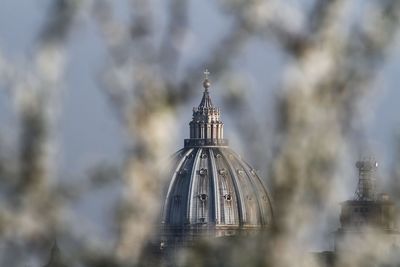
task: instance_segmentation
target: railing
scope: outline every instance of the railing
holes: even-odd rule
[[[185,139],[184,142],[184,146],[187,147],[194,147],[213,146],[228,146],[229,143],[227,139]]]

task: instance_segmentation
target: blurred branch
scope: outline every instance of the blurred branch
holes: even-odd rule
[[[278,134],[282,137],[279,148],[271,167],[274,186],[273,190],[276,202],[278,233],[292,241],[299,229],[306,229],[310,221],[303,214],[318,212],[320,203],[330,203],[329,199],[333,194],[330,185],[335,178],[341,155],[352,150],[350,143],[360,146],[364,143],[358,134],[354,140],[354,132],[362,132],[361,126],[355,123],[360,108],[359,103],[371,89],[370,84],[384,60],[383,56],[393,42],[399,22],[397,14],[400,8],[398,1],[374,2],[374,11],[376,16],[372,17],[367,13],[364,19],[372,24],[375,31],[366,31],[364,21],[358,21],[359,25],[351,26],[344,24],[339,18],[343,18],[346,5],[341,1],[329,6],[325,5],[326,1],[318,1],[314,12],[321,12],[317,20],[322,21],[320,29],[306,37],[303,35],[300,47],[297,39],[284,38],[287,53],[296,56],[290,67],[286,85],[279,101],[278,122]],[[351,31],[347,34],[343,31],[345,27]],[[297,225],[293,228],[293,220]],[[299,206],[303,207],[300,212]]]
[[[55,109],[57,93],[61,84],[64,63],[63,56],[63,47],[77,8],[77,1],[68,1],[58,0],[52,2],[51,7],[48,13],[49,18],[39,35],[30,68],[26,70],[9,62],[11,66],[1,67],[1,75],[6,75],[6,84],[15,100],[18,113],[19,137],[19,171],[14,178],[15,184],[0,210],[0,218],[2,218],[1,231],[3,235],[2,242],[8,243],[7,248],[12,247],[4,263],[9,266],[15,266],[21,264],[24,259],[15,255],[28,250],[32,253],[39,252],[46,247],[45,243],[51,241],[58,227],[59,217],[58,202],[49,188],[49,180],[54,174],[55,164],[53,160],[55,145],[53,138],[55,119]],[[24,71],[12,71],[13,68]]]

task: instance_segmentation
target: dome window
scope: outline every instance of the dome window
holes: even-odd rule
[[[216,157],[217,158],[221,158],[222,157],[221,154],[216,154],[215,158]]]
[[[232,200],[232,196],[229,194],[225,194],[224,197],[226,201],[231,201]]]
[[[199,170],[199,174],[202,176],[206,176],[207,174],[207,169],[202,168],[202,169]]]
[[[223,168],[218,171],[220,175],[225,176],[227,173],[226,169]]]
[[[238,175],[243,176],[244,175],[244,171],[242,169],[238,169],[237,171]]]
[[[165,241],[161,241],[160,244],[160,250],[163,250],[166,246],[166,242]]]
[[[206,153],[202,153],[204,154],[201,154],[201,158],[204,159],[206,159],[208,157]]]
[[[202,201],[206,201],[207,199],[207,194],[206,194],[202,193],[204,194],[199,194],[199,199]]]

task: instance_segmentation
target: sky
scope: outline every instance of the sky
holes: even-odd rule
[[[97,80],[106,60],[107,53],[98,30],[89,16],[81,15],[66,45],[68,58],[60,110],[57,137],[59,150],[57,156],[59,179],[81,179],[89,167],[101,162],[109,162],[120,166],[123,162],[125,136]],[[383,175],[387,175],[387,167],[391,162],[394,153],[393,142],[394,135],[400,131],[399,105],[400,93],[400,62],[399,37],[397,43],[373,86],[375,89],[365,102],[365,119],[366,134],[376,158],[380,161]],[[253,39],[232,63],[234,75],[241,75],[247,82],[247,97],[256,104],[250,108],[268,113],[267,119],[272,120],[273,106],[273,97],[282,81],[282,73],[285,69],[285,58],[276,43],[272,41],[266,47],[262,40]],[[25,1],[3,0],[0,7],[0,51],[7,60],[21,64],[29,60],[34,52],[38,31],[44,22],[48,0],[34,1]],[[182,68],[206,54],[216,38],[229,27],[229,18],[222,16],[207,1],[195,0],[190,5],[190,31],[183,47],[183,55]],[[15,113],[12,100],[4,86],[0,88],[0,122],[4,125],[0,129],[0,136],[11,144],[15,143],[16,133]],[[183,144],[183,140],[188,134],[188,123],[191,117],[191,107],[197,105],[201,96],[201,79],[198,96],[192,99],[183,107],[179,109],[182,113],[179,124],[181,137],[175,141],[177,151]],[[233,118],[222,111],[226,127],[226,137],[233,139],[232,147],[241,151],[240,144],[230,124]],[[123,21],[129,18],[128,6],[126,1],[115,1],[117,16]],[[165,25],[165,16],[162,12],[163,0],[154,1],[160,9],[154,11],[159,13],[160,33]],[[216,81],[216,88],[211,92],[217,103],[223,91]],[[270,107],[257,105],[257,98],[270,99]],[[220,77],[213,77],[211,69],[211,80],[218,80]],[[90,209],[84,205],[83,210]],[[244,158],[252,158],[245,154]]]
[[[68,61],[65,77],[66,84],[62,94],[63,98],[60,122],[61,150],[61,167],[77,173],[86,165],[104,159],[109,160],[120,159],[122,144],[121,131],[110,106],[97,81],[102,64],[106,64],[106,51],[102,43],[100,33],[89,17],[80,17],[79,21],[80,27],[75,27],[67,44]],[[20,1],[4,0],[0,12],[0,48],[5,57],[12,61],[23,62],[33,54],[38,31],[44,20],[47,1]],[[384,158],[388,153],[393,135],[399,127],[400,122],[396,114],[398,110],[397,100],[400,96],[398,71],[400,64],[400,51],[393,47],[394,52],[388,60],[376,82],[376,89],[367,105],[370,112],[368,123],[368,135],[372,144],[382,151]],[[249,98],[260,95],[268,97],[279,87],[281,73],[284,68],[284,57],[280,54],[279,49],[272,41],[265,50],[265,45],[259,40],[254,40],[249,44],[233,63],[233,69],[237,74],[246,77],[248,81]],[[213,43],[214,37],[223,32],[229,25],[229,19],[224,18],[211,6],[202,1],[192,1],[190,7],[190,25],[191,31],[185,41],[182,67],[202,56]],[[2,92],[1,117],[10,123],[12,104],[10,106],[8,95]],[[127,6],[127,1],[115,1],[117,15],[123,20],[130,16],[124,10]],[[185,122],[179,127],[184,127],[190,119],[190,105],[196,105],[199,100],[194,98],[189,106]],[[218,97],[218,91],[215,91],[213,97]],[[160,28],[164,19],[160,18]],[[230,114],[224,114],[227,118]]]

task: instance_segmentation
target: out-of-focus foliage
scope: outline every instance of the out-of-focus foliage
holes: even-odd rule
[[[160,195],[168,177],[161,175],[159,167],[166,155],[176,150],[171,141],[177,134],[177,110],[199,87],[199,72],[206,66],[210,69],[215,80],[229,72],[234,61],[246,45],[256,38],[266,43],[275,42],[285,56],[285,69],[281,74],[281,87],[277,93],[275,119],[276,128],[274,136],[265,136],[263,117],[244,113],[252,103],[233,90],[227,92],[225,113],[233,113],[236,118],[234,122],[245,145],[269,166],[268,182],[275,200],[276,224],[269,234],[255,238],[201,243],[192,250],[181,253],[175,264],[180,266],[317,266],[303,242],[314,232],[310,227],[323,210],[332,210],[337,200],[332,189],[338,181],[344,155],[361,149],[364,141],[358,136],[362,129],[356,121],[361,111],[360,103],[371,89],[370,84],[383,65],[396,36],[399,23],[400,2],[396,0],[362,1],[318,0],[314,1],[242,0],[231,1],[221,0],[211,4],[221,16],[230,20],[230,28],[214,42],[213,47],[199,60],[190,64],[185,70],[181,70],[183,44],[190,31],[190,6],[193,1],[172,0],[161,3],[143,0],[127,1],[132,14],[128,22],[121,22],[115,14],[115,2],[106,0],[86,1],[54,0],[47,13],[47,20],[38,36],[28,70],[10,62],[0,53],[0,81],[8,90],[18,112],[19,142],[8,155],[1,149],[0,166],[1,198],[0,211],[1,255],[0,266],[19,266],[30,256],[40,260],[47,255],[47,249],[56,237],[65,246],[71,266],[141,266],[150,260],[144,250],[156,233],[161,204]],[[57,147],[54,129],[57,119],[57,108],[63,83],[66,61],[65,46],[71,39],[68,34],[75,29],[74,18],[83,13],[95,22],[108,53],[98,84],[113,109],[119,122],[127,137],[125,161],[121,171],[105,164],[88,172],[91,183],[53,185],[49,179],[57,174],[53,154]],[[92,193],[96,188],[110,184],[115,176],[123,177],[120,206],[115,209],[115,228],[111,235],[115,243],[103,245],[94,240],[81,240],[76,232],[80,222],[67,223],[66,212],[68,205],[78,202],[79,197]],[[366,258],[377,256],[370,251],[376,239],[371,237],[360,257],[344,258],[345,266],[361,266]],[[157,38],[157,12],[163,12],[167,20],[161,38]],[[273,156],[266,156],[259,148],[260,144],[266,150],[273,151]],[[258,106],[267,102],[258,99]],[[251,144],[252,140],[257,140],[257,145]]]

